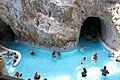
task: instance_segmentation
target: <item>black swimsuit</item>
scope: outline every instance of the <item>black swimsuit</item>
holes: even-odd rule
[[[82,77],[86,77],[88,75],[86,73],[88,72],[82,72]]]

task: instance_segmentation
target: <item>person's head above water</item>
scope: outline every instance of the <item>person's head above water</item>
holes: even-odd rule
[[[93,54],[96,56],[97,56],[97,53]]]
[[[82,58],[85,59],[86,59],[86,57]]]
[[[106,69],[106,66],[104,66],[104,69]]]

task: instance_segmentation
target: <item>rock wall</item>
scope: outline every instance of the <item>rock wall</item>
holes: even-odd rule
[[[11,26],[6,25],[6,23],[0,19],[0,41],[8,41],[16,39],[14,38],[15,36],[13,30],[9,27]]]
[[[101,36],[102,38],[105,42],[107,44],[111,47],[116,49],[120,49],[120,38],[119,31],[118,27],[120,27],[119,23],[118,23],[120,19],[119,20],[118,16],[120,16],[120,8],[119,4],[120,4],[118,0],[92,0],[1,0],[0,3],[0,17],[6,24],[10,25],[16,36],[16,39],[21,41],[26,42],[35,46],[44,47],[51,49],[55,47],[56,47],[61,50],[70,50],[76,48],[79,42],[79,38],[81,27],[82,23],[83,25],[84,20],[91,16],[98,17],[100,18],[102,26],[102,34]],[[115,13],[118,14],[117,18],[116,20],[116,15],[113,14],[113,12],[117,12]],[[116,4],[119,7],[117,8],[116,9]]]
[[[3,57],[4,56],[0,56],[0,74],[9,75],[8,73],[8,69],[7,71],[5,64],[6,65],[5,61]]]

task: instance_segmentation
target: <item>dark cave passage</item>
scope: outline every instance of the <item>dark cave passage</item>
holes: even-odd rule
[[[15,40],[15,35],[13,31],[10,26],[5,23],[1,18],[0,21],[0,39],[1,43],[3,41],[10,41]]]
[[[80,37],[84,37],[83,36],[88,38],[92,37],[90,38],[96,38],[98,35],[96,34],[99,34],[100,37],[101,33],[101,23],[99,18],[97,17],[88,17],[83,23],[83,25],[81,27]]]

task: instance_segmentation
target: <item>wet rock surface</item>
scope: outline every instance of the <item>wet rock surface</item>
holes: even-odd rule
[[[35,46],[42,47],[49,49],[56,47],[60,50],[70,50],[76,48],[79,42],[81,27],[85,19],[92,16],[94,17],[98,17],[101,21],[102,31],[101,37],[105,42],[107,45],[111,47],[116,49],[120,49],[120,27],[119,23],[120,19],[119,20],[120,14],[120,4],[118,0],[106,0],[108,1],[102,0],[1,0],[0,3],[0,17],[5,23],[11,27],[16,36],[16,39],[21,41],[26,42]]]

